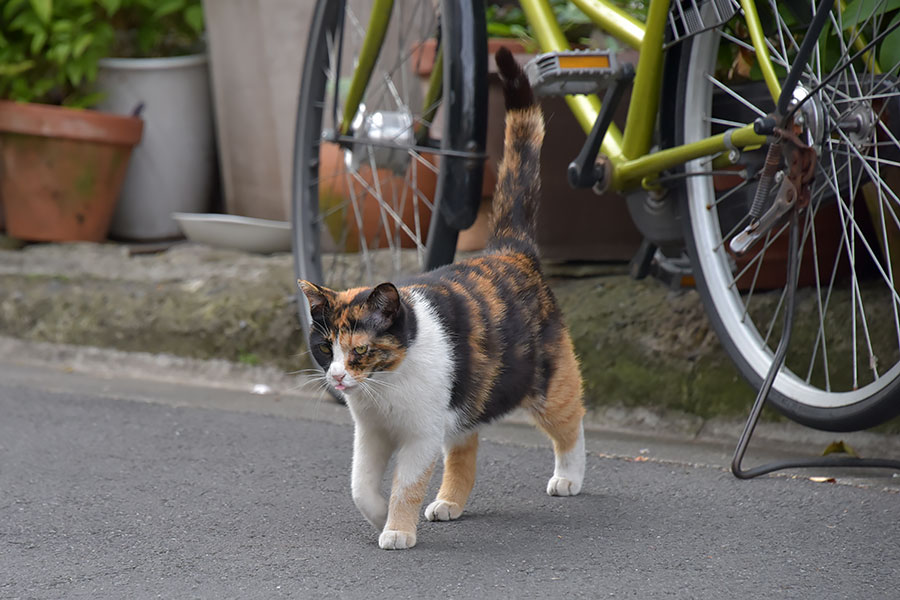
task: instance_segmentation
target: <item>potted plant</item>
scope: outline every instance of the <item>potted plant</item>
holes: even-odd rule
[[[104,240],[132,147],[140,140],[143,122],[138,118],[84,110],[99,98],[91,88],[97,73],[99,59],[107,54],[113,42],[113,31],[107,20],[115,8],[115,0],[71,0],[54,3],[44,0],[8,0],[0,13],[0,54],[0,191],[8,235],[25,240],[47,241]]]
[[[172,212],[205,212],[209,209],[215,174],[215,148],[208,64],[203,37],[204,29],[203,9],[200,0],[122,0],[111,21],[115,33],[110,57],[101,59],[97,87],[105,94],[100,106],[107,111],[126,114],[139,107],[145,126],[143,140],[134,152],[111,226],[111,235],[118,238],[142,240],[173,238],[180,234],[178,226],[171,216]]]

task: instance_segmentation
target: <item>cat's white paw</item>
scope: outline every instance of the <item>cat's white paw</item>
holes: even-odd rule
[[[416,536],[415,532],[410,532],[394,530],[384,530],[379,537],[379,545],[381,549],[393,550],[406,549],[413,547],[416,543]]]
[[[581,490],[581,481],[573,481],[564,477],[554,476],[549,479],[547,490],[547,494],[553,496],[573,496],[578,494]]]
[[[462,513],[463,509],[458,504],[442,500],[435,500],[425,509],[425,517],[430,521],[447,521],[457,519]]]

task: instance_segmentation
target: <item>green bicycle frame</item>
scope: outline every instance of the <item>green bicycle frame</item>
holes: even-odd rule
[[[359,53],[358,63],[348,90],[339,132],[343,135],[347,134],[361,102],[382,46],[388,28],[393,7],[393,0],[374,0],[366,35]]]
[[[374,0],[370,18],[358,59],[358,63],[350,83],[346,98],[340,126],[341,135],[348,134],[352,122],[358,110],[368,84],[386,35],[389,26],[394,0]],[[421,123],[431,123],[437,111],[438,101],[442,92],[443,70],[443,50],[438,50],[425,95],[422,121],[416,125],[415,136],[418,143],[422,143],[428,136],[428,128]]]
[[[697,158],[728,151],[723,133],[700,141],[650,153],[662,78],[666,25],[670,0],[651,0],[646,23],[639,22],[604,0],[572,0],[600,28],[640,51],[624,133],[616,125],[611,125],[601,145],[601,152],[608,157],[612,166],[612,188],[620,191],[637,186],[648,179],[654,179],[660,172]],[[570,49],[547,0],[519,0],[543,52],[562,51]],[[781,89],[765,43],[754,0],[741,0],[748,28],[770,93],[776,101]],[[600,108],[599,98],[593,96],[567,96],[566,101],[580,125],[587,133],[591,130]],[[732,131],[731,143],[738,148],[757,146],[766,142],[765,137],[754,133],[752,123]]]
[[[600,28],[640,51],[624,132],[614,124],[610,125],[601,147],[601,152],[608,157],[612,167],[611,187],[619,191],[643,185],[650,185],[660,172],[698,158],[728,151],[724,133],[695,142],[654,152],[650,152],[658,105],[663,70],[664,42],[670,0],[651,0],[646,23],[640,22],[606,0],[572,0],[576,5]],[[371,18],[348,93],[341,125],[341,133],[347,133],[360,103],[386,33],[394,0],[374,0]],[[548,52],[569,50],[569,46],[547,0],[519,0],[534,31],[541,51]],[[774,100],[780,95],[780,86],[765,41],[754,0],[741,0],[746,22],[764,79]],[[590,132],[600,110],[600,100],[594,95],[577,95],[564,98],[584,132]],[[730,143],[738,149],[765,144],[766,138],[754,132],[752,124],[732,130]],[[426,93],[426,106],[431,106],[435,97],[440,94],[440,66],[437,66]],[[417,138],[421,138],[424,132],[417,132]]]

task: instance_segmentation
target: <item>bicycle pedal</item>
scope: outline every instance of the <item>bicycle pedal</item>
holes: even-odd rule
[[[617,62],[613,53],[607,50],[573,50],[540,54],[527,63],[524,70],[535,93],[546,96],[558,95],[589,94],[595,93],[603,87],[603,83],[614,75],[617,69]]]

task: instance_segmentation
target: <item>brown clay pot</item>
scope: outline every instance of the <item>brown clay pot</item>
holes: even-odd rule
[[[101,241],[105,239],[133,146],[141,140],[143,122],[138,118],[46,105],[0,101],[0,190],[8,234],[16,238],[35,241]]]
[[[321,177],[319,187],[320,208],[326,214],[325,225],[335,242],[340,242],[342,237],[341,230],[347,228],[346,243],[340,250],[348,252],[356,252],[360,250],[359,226],[356,213],[351,209],[331,212],[329,208],[345,205],[352,207],[351,198],[355,197],[360,204],[362,227],[368,248],[385,248],[389,246],[378,201],[366,188],[374,189],[376,184],[370,167],[362,166],[358,173],[366,184],[345,175],[344,152],[335,144],[324,143],[320,151]],[[413,176],[409,169],[415,169],[415,176],[419,191],[431,202],[434,198],[437,176],[435,172],[418,161],[412,161],[406,175],[397,175],[387,169],[377,169],[376,174],[382,194],[386,197],[402,197],[405,191],[407,197],[401,212],[402,222],[415,233],[415,209],[408,183]],[[418,202],[419,227],[423,238],[427,235],[431,217],[430,211],[420,198]],[[401,230],[399,236],[402,248],[415,248],[414,240]],[[394,219],[389,215],[387,219],[393,237],[398,227]],[[436,155],[422,154],[433,165],[439,164]]]

